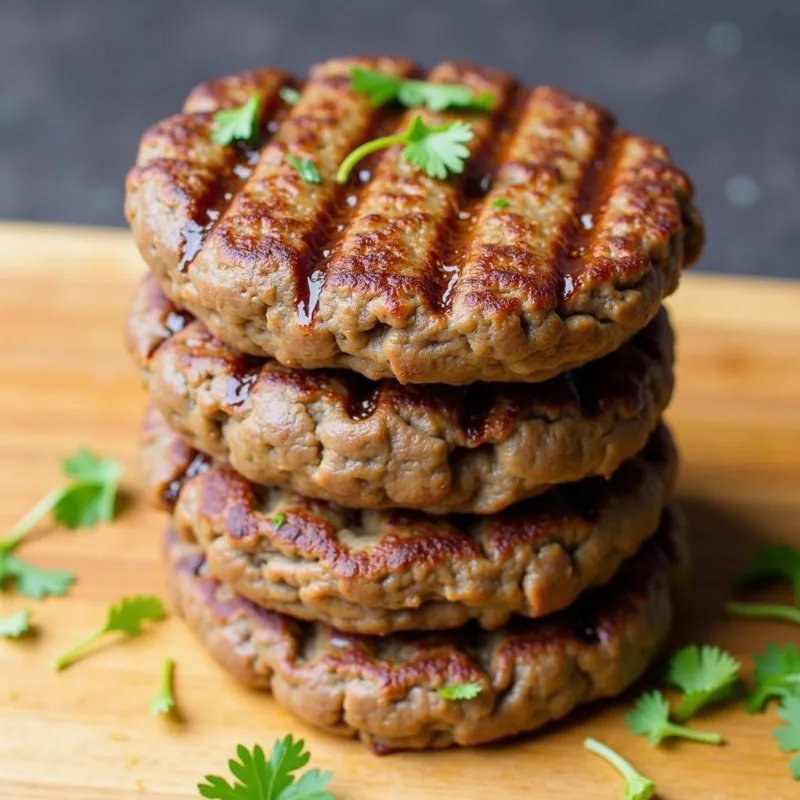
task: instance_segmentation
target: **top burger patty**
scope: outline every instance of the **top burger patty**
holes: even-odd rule
[[[661,145],[621,130],[607,110],[548,87],[523,89],[504,72],[448,61],[427,74],[428,81],[462,83],[495,99],[490,113],[377,107],[351,86],[350,70],[355,64],[396,76],[418,75],[415,65],[401,58],[336,59],[313,67],[295,106],[281,100],[280,88],[297,83],[280,70],[259,69],[200,85],[188,96],[183,113],[164,120],[145,133],[127,184],[126,212],[140,250],[171,299],[203,321],[220,340],[244,353],[272,356],[290,367],[347,367],[374,379],[392,376],[406,383],[542,380],[613,350],[653,318],[663,297],[675,289],[681,268],[697,259],[702,246],[702,223],[692,204],[692,186]],[[377,135],[403,130],[418,112],[429,126],[460,119],[472,124],[471,154],[463,174],[437,181],[403,160],[399,147],[384,150],[361,164],[346,186],[335,183],[336,168],[357,145]],[[214,111],[239,106],[254,92],[261,100],[261,136],[257,149],[215,144],[210,137]],[[314,161],[321,182],[307,183],[286,156]]]

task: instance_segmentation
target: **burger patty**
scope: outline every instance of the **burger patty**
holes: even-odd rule
[[[489,630],[505,624],[514,613],[534,618],[568,607],[585,588],[607,583],[624,559],[631,557],[659,526],[663,507],[672,493],[677,457],[667,430],[659,427],[641,453],[623,464],[608,480],[597,478],[562,486],[491,517],[457,515],[436,517],[410,511],[357,511],[307,498],[284,489],[256,487],[227,467],[215,467],[164,426],[163,420],[151,415],[144,431],[143,464],[150,497],[157,504],[174,508],[173,525],[179,536],[204,551],[211,574],[260,606],[355,633],[383,635],[402,630],[455,628],[473,620]]]
[[[355,64],[396,76],[418,76],[419,70],[407,59],[381,58],[336,59],[315,66],[304,85],[277,69],[256,69],[199,85],[188,96],[182,112],[159,123],[143,134],[136,163],[127,178],[126,213],[139,249],[171,299],[203,322],[222,341],[244,353],[272,357],[293,368],[347,367],[372,379],[393,377],[404,383],[468,384],[477,381],[540,381],[613,351],[654,318],[663,297],[676,289],[681,268],[697,260],[702,249],[704,225],[692,202],[693,187],[662,145],[622,130],[609,112],[592,103],[546,86],[525,89],[506,73],[466,63],[444,62],[426,75],[429,81],[463,84],[494,99],[490,113],[377,107],[351,87],[350,70]],[[473,127],[465,173],[437,181],[403,159],[399,146],[384,150],[365,162],[345,186],[334,181],[339,164],[354,148],[377,135],[405,130],[416,114],[432,127],[461,119]],[[241,106],[253,93],[260,99],[260,142],[257,148],[217,145],[210,139],[215,111]],[[313,161],[321,181],[307,183],[286,156]],[[287,106],[281,88],[299,85],[299,102]]]
[[[396,634],[383,638],[348,635],[322,624],[300,622],[288,616],[264,610],[235,594],[231,587],[212,578],[201,549],[170,532],[167,537],[168,578],[178,610],[216,660],[241,681],[259,689],[271,690],[279,704],[306,721],[341,736],[358,737],[376,752],[480,744],[534,730],[552,720],[561,719],[579,704],[617,695],[638,678],[657,653],[667,636],[673,612],[671,588],[686,562],[685,537],[674,515],[667,512],[660,530],[621,570],[608,586],[585,594],[568,610],[537,621],[516,619],[497,631],[487,632],[473,626],[449,633]],[[460,683],[476,683],[481,691],[474,699],[454,701],[441,697],[439,689]]]
[[[212,336],[202,324],[180,313],[149,276],[138,288],[128,320],[127,341],[150,393],[151,401],[188,443],[258,484],[289,488],[311,497],[359,508],[415,508],[431,513],[495,513],[520,500],[539,494],[554,484],[574,482],[590,475],[608,475],[644,446],[669,401],[673,386],[673,337],[665,311],[620,349],[600,360],[537,385],[481,384],[465,389],[443,386],[405,386],[389,379],[374,383],[342,370],[291,370],[274,361],[243,357]]]

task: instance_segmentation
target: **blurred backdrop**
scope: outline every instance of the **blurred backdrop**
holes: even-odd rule
[[[800,276],[800,2],[796,0],[382,0],[274,0],[0,0],[0,217],[122,226],[122,185],[143,128],[177,110],[188,89],[199,80],[257,64],[278,64],[302,73],[311,62],[335,55],[382,51],[407,54],[427,65],[452,57],[482,61],[518,74],[530,83],[552,83],[612,107],[627,128],[661,139],[695,181],[708,226],[709,242],[701,268],[716,271]]]

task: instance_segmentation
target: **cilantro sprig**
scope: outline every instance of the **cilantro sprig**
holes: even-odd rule
[[[740,584],[747,584],[768,579],[778,578],[787,581],[793,586],[796,602],[800,603],[800,550],[791,546],[783,544],[774,544],[760,547],[756,552],[753,563],[739,573],[737,580]]]
[[[619,771],[625,781],[624,800],[649,800],[655,795],[655,784],[635,769],[631,763],[607,745],[593,738],[589,737],[584,740],[584,745],[586,749],[602,758]]]
[[[110,606],[105,623],[75,646],[55,659],[54,666],[57,671],[61,671],[83,657],[87,651],[102,637],[113,632],[122,633],[132,637],[140,635],[143,631],[144,622],[157,622],[166,618],[166,610],[161,600],[153,596],[138,595],[124,598],[118,603]]]
[[[294,774],[308,763],[310,757],[303,740],[295,741],[291,734],[274,743],[269,762],[259,744],[249,750],[240,744],[237,749],[238,760],[232,758],[227,764],[236,781],[232,784],[220,776],[206,775],[203,782],[197,785],[201,796],[210,800],[334,800],[334,795],[325,789],[333,776],[331,772],[321,772],[316,768],[308,771],[296,778]]]
[[[772,578],[784,579],[793,585],[796,603],[800,604],[800,550],[785,544],[775,544],[761,547],[757,550],[753,563],[739,574],[738,581],[741,585]],[[770,619],[800,624],[800,608],[790,605],[775,603],[728,602],[725,606],[726,614],[747,619]]]
[[[794,644],[787,644],[781,647],[775,644],[768,644],[765,653],[754,657],[755,667],[754,674],[756,686],[754,692],[747,698],[746,709],[750,714],[762,711],[769,700],[775,698],[782,700],[793,696],[800,697],[800,651]]]
[[[494,105],[494,97],[488,92],[477,94],[468,86],[461,84],[450,84],[400,78],[385,73],[356,66],[351,69],[352,86],[355,91],[368,97],[372,105],[376,107],[395,101],[406,107],[426,107],[433,111],[442,111],[449,108],[459,108],[478,111],[491,111]]]
[[[377,138],[364,143],[350,153],[341,164],[337,172],[336,179],[338,183],[345,183],[355,165],[370,153],[396,145],[404,145],[402,156],[403,160],[423,170],[429,177],[442,180],[450,173],[459,174],[463,171],[465,162],[469,155],[469,149],[465,146],[473,137],[473,130],[471,124],[458,121],[436,126],[427,126],[419,115],[415,115],[404,132]]]
[[[784,700],[778,712],[779,718],[787,724],[773,731],[774,736],[778,742],[781,751],[798,753],[789,764],[790,771],[795,780],[800,780],[800,697],[789,697]]]
[[[476,682],[470,682],[466,683],[453,684],[439,689],[437,692],[440,697],[450,700],[464,700],[473,699],[479,695],[482,690],[481,684]]]
[[[30,632],[30,617],[31,613],[28,609],[23,609],[4,618],[0,618],[0,638],[17,639]]]
[[[704,706],[730,698],[735,693],[738,682],[741,665],[733,656],[716,646],[706,645],[699,647],[695,645],[689,645],[675,653],[668,664],[665,677],[667,683],[683,691],[682,700],[674,716],[680,721],[688,719]]]
[[[773,603],[738,602],[729,602],[725,604],[725,611],[728,615],[741,618],[784,621],[800,625],[800,608],[783,604]]]
[[[229,109],[223,109],[215,112],[212,119],[211,140],[218,145],[225,146],[229,145],[236,141],[250,142],[257,138],[261,104],[258,94],[252,94],[243,105]]]
[[[102,459],[82,447],[73,456],[62,461],[62,471],[69,480],[67,484],[48,493],[23,516],[0,541],[0,588],[8,581],[16,582],[17,590],[23,595],[39,599],[49,595],[64,595],[75,580],[69,572],[37,568],[12,554],[28,534],[51,512],[55,521],[63,523],[67,528],[92,527],[101,521],[108,522],[113,518],[119,482],[124,470],[119,463],[111,459]]]
[[[174,662],[171,658],[167,658],[163,663],[158,693],[149,706],[149,712],[151,716],[168,715],[175,709],[175,700],[173,690]]]
[[[315,184],[321,183],[321,177],[317,168],[313,160],[307,159],[301,159],[290,153],[286,157],[289,163],[299,174],[306,183]]]
[[[723,743],[720,734],[714,732],[700,731],[672,722],[669,717],[670,711],[668,702],[660,691],[651,691],[640,696],[631,712],[626,715],[625,721],[629,729],[636,735],[646,736],[651,744],[658,745],[666,738],[682,738],[702,743],[717,745]]]

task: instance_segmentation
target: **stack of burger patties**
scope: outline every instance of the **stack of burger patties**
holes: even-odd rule
[[[268,691],[295,715],[339,735],[357,736],[377,751],[470,745],[530,731],[594,699],[617,695],[642,674],[665,640],[673,615],[672,592],[687,555],[680,518],[670,507],[678,456],[661,418],[673,390],[673,335],[662,301],[702,249],[702,223],[692,204],[692,186],[661,145],[623,131],[605,109],[549,87],[525,88],[503,72],[461,63],[446,62],[425,75],[403,58],[338,59],[315,66],[304,83],[277,69],[259,69],[201,84],[188,95],[183,111],[146,131],[127,183],[126,213],[150,275],[138,286],[128,322],[128,344],[151,396],[142,445],[145,476],[154,502],[172,513],[165,540],[169,582],[177,607],[206,649],[239,680]],[[407,130],[415,117],[441,132],[457,120],[469,127],[468,158],[436,175],[402,143],[375,151],[342,179],[341,162],[365,141]],[[457,86],[463,102],[432,103],[409,92],[376,98],[353,80],[359,72],[398,87],[405,78]]]

